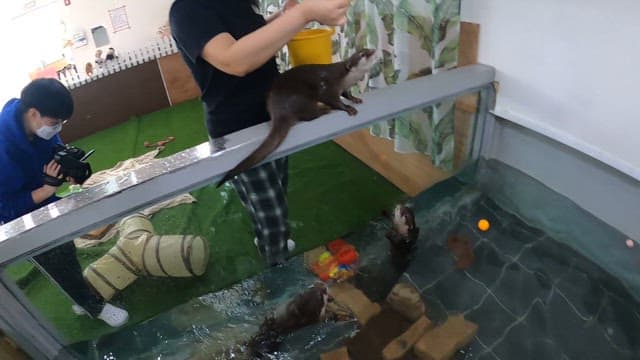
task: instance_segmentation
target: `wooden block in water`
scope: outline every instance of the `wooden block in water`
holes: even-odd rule
[[[387,297],[387,301],[393,309],[403,315],[408,320],[412,322],[416,321],[425,314],[426,308],[419,292],[414,286],[406,283],[397,283]]]
[[[320,359],[323,360],[350,360],[347,348],[343,347],[338,349],[321,355]]]
[[[432,326],[432,322],[426,317],[422,316],[405,332],[400,336],[391,341],[383,350],[383,360],[397,360],[401,359],[411,350],[414,345]]]
[[[356,360],[382,360],[385,346],[403,334],[411,327],[412,323],[408,321],[400,314],[388,306],[383,306],[381,312],[369,320],[358,332],[353,338],[347,340],[346,345],[348,348],[351,359]]]
[[[457,350],[461,349],[471,341],[476,334],[478,329],[477,325],[464,319],[463,315],[452,316],[443,324],[428,332],[415,344],[414,349],[415,354],[421,359],[428,360],[447,360],[452,358]]]
[[[380,313],[381,309],[380,305],[370,301],[363,292],[348,283],[343,282],[333,285],[330,289],[330,293],[338,303],[350,309],[356,317],[361,325],[365,325],[371,318]]]

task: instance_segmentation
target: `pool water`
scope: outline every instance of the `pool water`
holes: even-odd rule
[[[595,263],[606,264],[607,259],[587,259],[571,241],[571,231],[560,233],[555,229],[545,230],[523,220],[536,217],[510,212],[498,203],[510,204],[492,190],[487,190],[478,177],[481,171],[474,172],[472,183],[453,178],[437,185],[411,201],[420,233],[414,259],[402,275],[389,271],[388,243],[384,236],[390,222],[382,217],[373,220],[361,231],[346,238],[361,252],[361,265],[370,280],[357,283],[372,300],[379,302],[397,281],[409,282],[419,289],[427,306],[427,316],[435,322],[443,321],[448,315],[461,313],[479,325],[478,333],[469,346],[457,355],[456,359],[640,359],[640,319],[638,297],[630,283],[612,275]],[[84,359],[243,359],[243,342],[256,332],[265,315],[311,284],[315,278],[304,269],[302,257],[296,257],[283,267],[267,270],[228,289],[194,299],[146,322],[94,341],[74,345],[73,349]],[[320,324],[303,329],[289,336],[274,359],[318,359],[320,354],[335,349],[357,333],[358,327],[354,322]],[[475,263],[465,271],[455,269],[454,260],[446,245],[450,235],[460,235],[472,240],[475,256]],[[499,168],[491,173],[509,177],[512,184],[533,184],[503,164],[492,163]],[[567,213],[564,225],[570,227],[570,222],[590,221],[586,212]],[[569,200],[561,199],[538,211],[552,213]],[[489,220],[491,227],[487,232],[478,231],[476,224],[482,218]],[[379,359],[380,353],[353,354],[352,359]],[[637,248],[621,255],[640,259]],[[526,191],[545,193],[551,191],[540,187]],[[621,236],[613,229],[606,229],[606,233]],[[606,225],[593,220],[601,227]]]
[[[444,320],[448,314],[462,313],[469,320],[479,324],[479,330],[469,352],[478,359],[640,359],[640,319],[638,303],[617,280],[567,246],[561,244],[540,230],[529,226],[515,216],[507,212],[486,196],[479,194],[475,200],[451,213],[432,214],[430,219],[421,218],[433,236],[424,243],[416,257],[421,260],[407,270],[405,277],[419,289],[428,305],[430,319],[437,321]],[[463,234],[472,239],[476,261],[468,271],[456,271],[446,246],[446,238],[452,234]],[[493,226],[487,233],[480,232],[475,225],[480,218],[488,218]],[[462,198],[448,200],[458,204],[472,194],[463,194]]]

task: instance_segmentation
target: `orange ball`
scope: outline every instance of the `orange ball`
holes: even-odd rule
[[[477,225],[478,229],[484,232],[489,230],[490,229],[490,225],[489,221],[485,219],[480,219],[482,220],[479,220]]]

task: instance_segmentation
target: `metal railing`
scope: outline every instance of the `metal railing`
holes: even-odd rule
[[[268,132],[268,124],[262,124],[229,135],[222,146],[205,143],[160,160],[128,174],[116,177],[33,212],[0,227],[0,266],[5,267],[14,261],[31,257],[103,225],[108,224],[145,207],[216,181],[252,151]],[[416,79],[364,94],[357,116],[350,117],[342,112],[333,112],[316,120],[296,125],[283,143],[265,162],[286,156],[380,121],[391,119],[404,112],[421,108],[468,93],[481,92],[475,124],[471,158],[477,158],[481,152],[485,120],[493,103],[495,71],[492,67],[478,64],[459,68]],[[52,358],[65,346],[58,334],[27,300],[16,284],[5,276],[3,271],[0,295],[0,326],[14,338],[35,358]]]

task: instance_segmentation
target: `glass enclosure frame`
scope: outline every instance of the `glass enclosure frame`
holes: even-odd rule
[[[269,124],[262,124],[229,135],[223,143],[204,143],[160,160],[153,164],[102,183],[33,212],[0,227],[0,299],[0,328],[17,342],[31,357],[48,359],[58,356],[66,344],[57,332],[30,303],[19,288],[5,273],[4,268],[17,260],[26,259],[150,205],[216,181],[252,151],[268,131]],[[462,95],[479,92],[479,99],[468,160],[473,161],[480,157],[486,137],[486,128],[495,99],[495,69],[489,66],[477,64],[438,73],[364,94],[358,116],[350,117],[341,112],[333,112],[316,121],[301,123],[293,128],[284,142],[266,161],[272,161],[380,121],[389,120],[404,112],[420,108]]]

